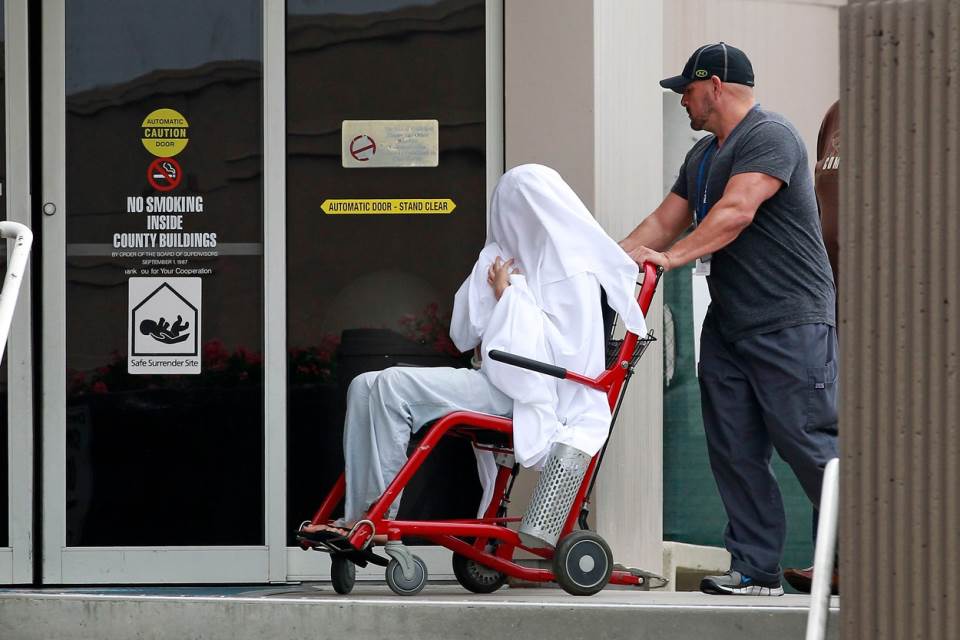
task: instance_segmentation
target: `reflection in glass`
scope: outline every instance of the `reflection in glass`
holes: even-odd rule
[[[446,337],[453,295],[481,249],[485,233],[485,12],[483,0],[371,0],[359,2],[336,0],[291,0],[287,5],[287,173],[289,397],[288,408],[288,531],[310,517],[343,468],[341,443],[345,390],[354,375],[394,364],[463,366],[464,362]],[[341,122],[345,120],[438,119],[440,164],[435,168],[344,169],[341,165]],[[404,494],[400,517],[415,512],[419,517],[474,516],[480,489],[468,443],[449,443],[432,460],[436,466],[422,476],[435,479],[431,488],[417,481]],[[324,215],[319,206],[327,198],[450,198],[457,204],[453,214],[388,216]]]
[[[174,1],[158,5],[144,1],[73,0],[66,4],[66,179],[67,189],[66,324],[67,354],[66,505],[68,546],[263,545],[263,461],[262,124],[261,4],[260,0]],[[130,299],[128,279],[153,278],[201,278],[202,309],[199,350],[200,372],[192,375],[155,373],[131,376],[128,343],[135,300]],[[180,114],[186,122],[144,122],[157,111]],[[177,326],[175,310],[155,326]]]

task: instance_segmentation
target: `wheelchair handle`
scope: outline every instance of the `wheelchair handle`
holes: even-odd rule
[[[562,379],[566,379],[568,373],[566,369],[561,367],[499,350],[491,350],[488,354],[491,359],[515,366]]]
[[[488,354],[491,359],[521,368],[575,382],[606,392],[608,388],[606,382],[576,373],[558,366],[499,350],[491,350]]]
[[[644,278],[638,298],[638,303],[644,316],[646,316],[653,298],[658,283],[664,271],[662,267],[656,266],[649,262],[644,262],[641,269],[644,274]]]

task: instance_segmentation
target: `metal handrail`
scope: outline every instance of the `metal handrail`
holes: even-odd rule
[[[836,554],[839,508],[839,458],[833,458],[827,463],[824,472],[819,509],[819,515],[811,593],[811,601],[805,636],[806,640],[825,640],[831,591],[831,582]]]
[[[16,222],[2,221],[0,225],[0,237],[14,240],[14,247],[8,261],[6,274],[0,294],[0,362],[2,360],[21,284],[32,244],[33,234],[27,226]]]

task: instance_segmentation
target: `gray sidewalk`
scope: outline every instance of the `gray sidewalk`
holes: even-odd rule
[[[473,596],[454,584],[431,583],[419,596],[401,598],[392,594],[384,584],[359,583],[351,596],[338,596],[327,583],[299,585],[244,587],[156,587],[49,589],[11,589],[0,591],[0,637],[4,640],[130,640],[134,638],[169,640],[228,638],[240,640],[268,640],[317,638],[376,639],[521,638],[525,640],[571,638],[627,638],[636,639],[691,638],[715,640],[741,640],[746,637],[788,640],[803,638],[809,597],[796,595],[773,598],[708,596],[697,593],[664,593],[609,589],[589,598],[574,598],[557,589],[504,589],[488,596]],[[836,637],[839,601],[832,599],[830,637]]]

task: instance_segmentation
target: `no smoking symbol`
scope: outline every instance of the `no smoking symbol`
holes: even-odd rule
[[[377,147],[375,141],[367,135],[362,134],[357,136],[350,142],[349,149],[351,156],[356,160],[362,162],[368,161],[375,155]]]
[[[153,188],[158,191],[169,191],[175,188],[180,184],[182,177],[182,171],[180,166],[177,161],[172,158],[157,158],[148,165],[147,175],[148,181]]]

